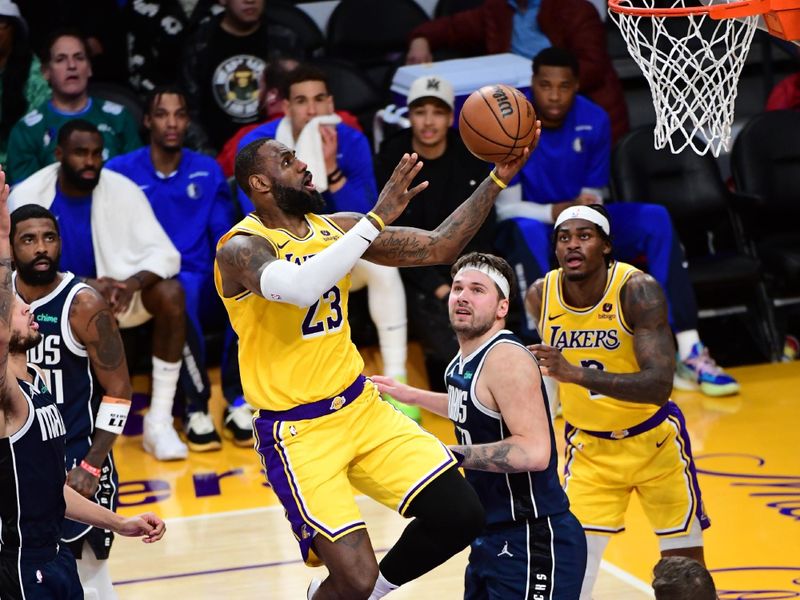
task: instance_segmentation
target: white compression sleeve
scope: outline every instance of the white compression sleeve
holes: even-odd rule
[[[301,307],[309,307],[352,269],[356,262],[380,233],[365,216],[354,227],[332,245],[300,265],[284,260],[275,260],[264,269],[260,278],[260,287],[262,295],[269,300],[294,304]]]

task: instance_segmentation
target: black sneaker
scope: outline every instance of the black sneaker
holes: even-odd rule
[[[224,415],[224,425],[223,434],[226,439],[230,439],[236,446],[243,447],[253,447],[253,427],[252,422],[253,414],[252,410],[248,404],[245,403],[236,407],[226,407]]]
[[[187,444],[190,450],[197,452],[204,452],[218,450],[221,448],[221,439],[215,428],[211,418],[207,413],[197,411],[189,414],[188,418],[186,419],[184,431]]]

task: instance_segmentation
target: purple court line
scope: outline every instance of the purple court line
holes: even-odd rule
[[[113,581],[113,585],[124,585],[135,584],[158,581],[207,575],[250,570],[283,566],[292,564],[303,563],[301,559],[289,560],[258,564],[224,568],[164,575],[117,581]],[[384,549],[375,549],[376,554],[388,552],[388,548]]]

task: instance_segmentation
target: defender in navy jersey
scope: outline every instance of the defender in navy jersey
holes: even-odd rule
[[[130,404],[131,390],[123,346],[114,316],[100,294],[70,273],[58,273],[61,244],[57,222],[50,211],[37,205],[25,205],[15,210],[11,218],[11,242],[16,271],[13,281],[16,294],[30,305],[42,341],[28,352],[28,360],[42,370],[48,388],[52,391],[66,427],[66,452],[67,484],[82,495],[111,510],[116,510],[118,479],[111,448],[118,435],[122,431]],[[107,565],[114,533],[66,519],[60,537],[78,560],[78,569],[88,597],[93,589],[99,598],[115,598]]]
[[[578,521],[569,510],[569,503],[558,479],[554,437],[545,390],[536,360],[515,336],[504,327],[513,285],[513,270],[503,259],[483,253],[471,253],[458,260],[452,269],[453,283],[449,300],[450,319],[459,341],[460,351],[445,371],[447,395],[413,388],[382,377],[372,377],[381,391],[385,390],[401,401],[412,403],[452,419],[459,444],[450,448],[461,457],[468,481],[473,485],[485,508],[488,523],[484,532],[473,543],[465,578],[465,600],[497,598],[533,600],[578,599],[586,563],[586,538]]]
[[[64,516],[124,535],[143,536],[145,542],[158,541],[164,534],[164,524],[157,516],[148,513],[134,518],[122,518],[111,511],[91,502],[66,485],[65,456],[66,427],[54,397],[45,384],[43,374],[37,368],[26,363],[26,352],[40,344],[41,336],[29,306],[14,295],[11,272],[12,261],[9,239],[11,226],[7,203],[9,191],[4,172],[0,169],[0,596],[4,599],[78,600],[84,598],[74,559],[67,547],[58,545]]]

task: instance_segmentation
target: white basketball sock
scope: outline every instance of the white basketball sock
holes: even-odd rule
[[[699,332],[695,329],[683,331],[675,333],[675,335],[678,348],[678,353],[680,360],[685,360],[690,354],[692,349],[696,343],[700,342]]]
[[[86,600],[117,600],[117,596],[114,590],[108,567],[108,560],[98,560],[88,542],[83,543],[82,558],[77,560],[77,567],[81,583],[84,589],[84,595]]]
[[[399,587],[387,581],[380,571],[374,588],[369,600],[378,600]]]
[[[172,408],[180,373],[181,361],[173,362],[167,362],[153,355],[152,360],[152,388],[150,410],[148,414],[149,418],[160,421],[172,421]]]
[[[592,591],[598,575],[601,560],[606,547],[610,540],[609,536],[604,536],[593,534],[586,534],[587,544],[587,563],[580,595],[580,600],[592,600]]]
[[[360,259],[353,271],[353,290],[367,284],[368,304],[370,316],[377,330],[383,365],[383,374],[390,377],[399,378],[406,378],[407,340],[407,317],[404,287],[397,268],[381,266]]]

